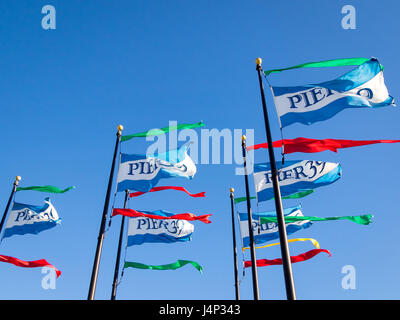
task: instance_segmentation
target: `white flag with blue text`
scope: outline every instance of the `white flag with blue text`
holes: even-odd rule
[[[36,206],[14,202],[6,223],[4,231],[3,238],[10,237],[14,235],[37,234],[43,231],[57,226],[61,221],[57,212],[53,205],[51,203],[49,198],[45,198],[45,206]]]
[[[171,150],[166,152],[153,155],[148,155],[128,154],[122,153],[118,172],[117,183],[117,191],[132,190],[147,192],[155,186],[156,186],[160,179],[178,177],[193,178],[196,172],[196,165],[187,153],[188,147],[187,143],[177,150]]]
[[[252,228],[254,236],[254,244],[260,244],[279,238],[279,233],[278,224],[274,222],[273,223],[263,224],[260,225],[259,217],[270,217],[268,216],[276,217],[276,212],[275,211],[271,212],[252,213],[252,221],[253,223]],[[250,241],[248,225],[248,213],[239,213],[240,227],[242,239],[242,243],[243,247],[247,247],[250,245]],[[303,229],[309,228],[312,224],[309,220],[302,220],[304,221],[291,222],[285,224],[287,234],[289,235]],[[303,216],[300,205],[298,206],[284,209],[284,216]]]
[[[128,231],[128,239],[127,246],[138,245],[145,243],[166,243],[190,241],[192,234],[194,231],[194,225],[186,220],[178,219],[154,219],[147,217],[137,217],[133,218],[129,218]]]
[[[351,71],[334,80],[321,83],[302,86],[286,87],[272,87],[275,105],[280,122],[282,128],[294,123],[311,124],[320,121],[327,120],[346,108],[373,108],[394,105],[394,100],[389,94],[384,82],[383,71],[383,67],[376,58],[371,58]]]

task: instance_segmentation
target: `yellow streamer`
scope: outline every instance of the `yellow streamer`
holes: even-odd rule
[[[299,238],[295,239],[289,239],[288,242],[305,241],[311,241],[314,246],[318,249],[320,248],[320,246],[318,242],[314,239],[310,238]],[[277,245],[280,245],[280,243],[272,243],[274,244],[270,244],[262,246],[256,247],[256,249],[265,248]],[[243,252],[247,249],[251,249],[249,247],[246,247],[242,248]]]

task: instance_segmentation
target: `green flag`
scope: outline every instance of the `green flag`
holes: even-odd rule
[[[235,204],[240,203],[246,201],[247,197],[240,197],[238,198],[234,198],[234,200]],[[250,197],[250,199],[254,199],[257,197]]]
[[[149,265],[136,262],[130,262],[126,261],[124,264],[124,268],[128,268],[129,267],[142,269],[161,270],[174,270],[182,267],[186,265],[186,264],[190,264],[192,265],[198,270],[199,270],[201,274],[203,269],[197,262],[188,260],[177,260],[176,262],[168,264],[162,265]]]
[[[306,220],[313,221],[322,221],[337,220],[346,219],[359,224],[363,225],[367,225],[371,223],[371,220],[373,216],[374,215],[367,215],[353,216],[331,217],[321,218],[323,217],[305,216],[285,216],[285,223],[288,223],[302,221]],[[260,224],[270,223],[272,222],[276,223],[277,221],[277,217],[260,217]]]
[[[75,188],[75,186],[71,186],[65,189],[61,189],[57,187],[50,185],[46,185],[48,186],[37,186],[21,187],[17,187],[16,191],[21,191],[28,190],[44,192],[51,193],[64,193],[70,190]]]
[[[304,197],[314,192],[314,190],[310,189],[312,190],[307,190],[298,192],[291,195],[285,196],[281,198],[283,199],[296,199]],[[234,199],[235,204],[245,201],[246,201],[246,197],[240,197]],[[250,199],[254,199],[257,197],[250,197]]]
[[[337,59],[321,61],[317,62],[313,62],[301,64],[285,68],[279,69],[273,69],[265,71],[263,73],[267,76],[272,73],[278,73],[287,70],[302,68],[319,67],[327,67],[348,66],[357,66],[362,64],[371,59],[368,58],[346,58],[342,59]]]
[[[201,122],[190,124],[181,124],[173,126],[170,126],[159,129],[154,129],[139,133],[129,135],[125,135],[121,136],[121,142],[127,141],[133,138],[138,137],[156,136],[159,135],[166,133],[170,131],[177,130],[186,129],[190,129],[204,126],[204,124],[201,120]]]

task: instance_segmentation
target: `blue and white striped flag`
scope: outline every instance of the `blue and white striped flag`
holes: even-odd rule
[[[178,177],[193,178],[196,172],[196,167],[194,163],[187,153],[188,148],[188,144],[185,144],[177,150],[171,150],[166,152],[153,155],[121,154],[121,159],[118,172],[117,183],[117,191],[132,190],[147,192],[155,186],[156,186],[160,179]]]
[[[4,238],[10,237],[14,235],[37,234],[43,231],[57,226],[61,221],[55,208],[51,203],[49,198],[45,198],[45,206],[37,206],[19,203],[14,202],[5,226],[3,237]]]
[[[252,227],[254,236],[254,240],[255,244],[260,244],[279,238],[279,232],[277,223],[269,223],[260,225],[259,221],[260,217],[276,217],[276,213],[274,210],[273,212],[253,213],[252,215],[253,225]],[[248,213],[239,213],[241,236],[242,234],[242,243],[243,247],[248,247],[250,244],[248,228]],[[289,235],[302,229],[309,228],[312,224],[309,220],[302,220],[304,221],[293,222],[285,224],[287,234]],[[303,216],[301,210],[301,206],[298,206],[284,209],[284,216]]]
[[[285,161],[283,168],[282,166],[282,162],[276,162],[277,167],[281,168],[278,173],[280,190],[282,196],[288,196],[303,191],[310,190],[333,183],[341,177],[342,170],[340,164],[328,162],[308,160],[297,160],[293,161]],[[273,186],[271,178],[272,174],[271,173],[270,163],[254,164],[254,180],[257,197],[258,202],[266,201],[272,199],[274,196]]]
[[[311,124],[320,121],[327,120],[346,108],[373,108],[394,105],[394,100],[389,94],[384,82],[383,71],[383,67],[376,58],[371,58],[351,71],[334,80],[321,83],[302,86],[288,87],[272,87],[275,105],[280,122],[282,128],[294,123]]]
[[[194,225],[185,220],[177,219],[154,219],[146,217],[139,217],[135,218],[129,218],[128,231],[128,246],[137,245],[148,242],[153,243],[166,243],[190,241],[192,234],[194,231]]]

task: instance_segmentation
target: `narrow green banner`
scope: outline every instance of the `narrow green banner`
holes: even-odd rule
[[[310,189],[312,190],[301,191],[297,193],[294,193],[294,194],[282,197],[282,199],[296,199],[304,197],[314,192],[314,190]],[[246,201],[246,197],[240,197],[234,199],[235,204]],[[254,199],[257,197],[250,197],[250,199]]]
[[[323,217],[305,216],[285,216],[285,223],[289,223],[294,222],[307,220],[312,221],[321,221],[338,220],[342,220],[346,219],[359,224],[362,225],[367,225],[371,223],[371,218],[372,220],[373,215],[368,214],[368,215],[353,216],[331,217],[321,218]],[[272,222],[276,223],[277,221],[277,217],[261,217],[260,220],[260,224],[270,223]]]
[[[28,190],[44,192],[51,193],[64,193],[72,189],[76,188],[75,186],[71,186],[65,189],[61,189],[57,187],[50,185],[46,185],[48,186],[37,186],[21,187],[17,187],[16,191],[21,191]]]
[[[265,71],[264,70],[264,74],[267,76],[272,73],[278,73],[287,70],[302,68],[319,67],[327,67],[348,66],[357,66],[362,64],[371,59],[367,58],[345,58],[343,59],[337,59],[321,61],[317,62],[313,62],[301,64],[290,67],[279,69],[273,69]]]
[[[160,270],[174,270],[182,267],[186,265],[186,264],[190,264],[194,267],[201,273],[202,273],[203,268],[197,262],[188,260],[178,260],[175,262],[170,264],[160,265],[149,265],[136,262],[133,262],[125,261],[124,266],[124,268],[132,267],[133,268],[143,269]]]
[[[127,141],[133,138],[138,137],[156,136],[159,135],[166,133],[170,131],[177,130],[186,129],[190,129],[204,126],[204,124],[202,121],[197,123],[191,124],[181,124],[173,126],[170,126],[159,129],[154,129],[139,133],[129,135],[125,135],[121,136],[121,142]]]
[[[240,197],[238,198],[234,198],[234,202],[235,204],[240,203],[246,201],[247,197]],[[250,197],[250,199],[254,199],[257,197],[253,196],[255,197]]]

